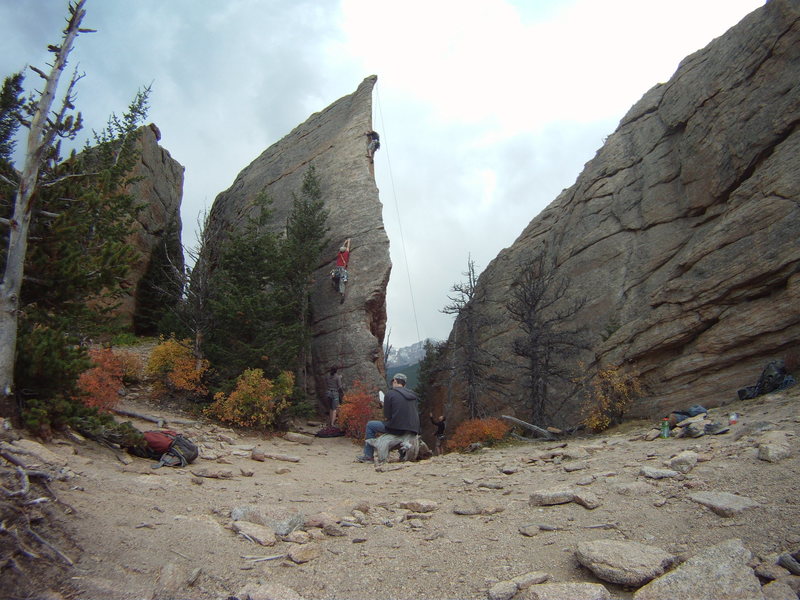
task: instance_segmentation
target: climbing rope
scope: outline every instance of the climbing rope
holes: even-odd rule
[[[415,304],[409,264],[408,262],[398,202],[389,153],[387,141],[387,132],[383,117],[379,91],[377,82],[375,88],[378,111],[381,124],[381,129],[383,133],[383,142],[381,146],[385,154],[392,191],[397,219],[403,257],[406,268],[407,278],[412,310],[418,341],[423,338],[420,334]]]

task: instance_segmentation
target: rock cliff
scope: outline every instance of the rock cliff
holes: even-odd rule
[[[524,419],[531,414],[522,399],[524,392],[520,358],[515,357],[511,345],[522,330],[506,309],[522,271],[543,255],[554,299],[560,281],[567,292],[540,313],[549,318],[572,313],[556,325],[557,331],[581,330],[577,340],[585,349],[569,358],[555,356],[577,376],[599,366],[625,366],[646,383],[646,397],[636,404],[632,415],[653,416],[698,403],[711,408],[735,399],[737,389],[754,383],[766,362],[798,351],[800,335],[800,159],[800,4],[793,0],[772,0],[705,48],[685,58],[669,82],[655,86],[636,103],[569,189],[563,191],[481,275],[472,309],[481,328],[476,337],[483,356],[501,357],[486,368],[482,390],[490,390],[488,378],[511,380],[503,394],[484,393],[494,415],[506,410]],[[549,381],[549,425],[575,424],[580,418],[568,379]],[[456,419],[463,415],[464,383],[444,375],[438,381],[435,403],[449,403]],[[464,360],[465,319],[457,319],[450,337],[449,363]]]
[[[154,124],[140,128],[139,148],[140,159],[132,174],[139,179],[129,187],[129,191],[142,208],[137,217],[130,243],[139,251],[139,257],[133,265],[129,276],[131,295],[123,299],[118,314],[140,334],[154,334],[155,330],[153,324],[164,310],[163,302],[159,295],[153,293],[152,285],[164,288],[163,279],[167,257],[179,268],[183,267],[183,251],[181,241],[181,222],[180,211],[182,198],[184,167],[171,157],[169,153],[159,145],[160,132]]]
[[[252,212],[256,196],[265,189],[273,201],[272,207],[276,229],[282,229],[292,206],[292,195],[300,192],[304,174],[310,166],[314,166],[325,205],[329,212],[330,242],[315,272],[311,295],[313,332],[311,366],[317,385],[321,384],[323,374],[334,364],[339,366],[346,387],[359,380],[372,389],[385,388],[382,350],[386,319],[385,295],[390,271],[389,244],[382,222],[382,209],[370,161],[366,155],[367,140],[365,133],[372,129],[372,89],[378,77],[372,76],[365,79],[354,93],[338,100],[322,111],[314,114],[285,137],[266,150],[239,174],[229,189],[218,195],[211,209],[207,242],[213,252],[230,232],[243,227]],[[347,237],[352,240],[346,300],[341,304],[331,285],[330,276],[338,248]]]

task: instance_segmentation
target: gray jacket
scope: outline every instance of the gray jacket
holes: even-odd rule
[[[411,432],[420,434],[420,423],[418,411],[418,406],[419,398],[413,391],[404,387],[397,387],[391,389],[385,397],[383,409],[384,415],[384,426],[392,433]]]

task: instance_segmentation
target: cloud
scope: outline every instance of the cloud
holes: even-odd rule
[[[470,255],[481,270],[519,235],[530,220],[574,180],[627,110],[654,84],[668,79],[684,57],[707,44],[764,2],[756,0],[675,0],[669,4],[636,0],[480,0],[407,0],[403,3],[374,0],[168,0],[98,0],[87,3],[86,25],[99,32],[80,36],[69,64],[87,74],[78,87],[78,102],[89,131],[102,128],[111,112],[122,113],[138,89],[153,83],[150,118],[162,131],[162,145],[186,168],[183,206],[184,242],[193,244],[198,216],[247,164],[313,114],[354,90],[366,75],[377,74],[374,126],[382,135],[382,147],[376,158],[376,174],[394,266],[387,296],[392,343],[399,348],[424,337],[445,338],[453,318],[440,313],[451,285],[461,279]],[[42,67],[49,58],[45,45],[58,41],[68,2],[27,2],[0,0],[0,74],[10,74],[28,63]]]

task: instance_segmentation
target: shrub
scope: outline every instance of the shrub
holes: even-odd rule
[[[78,398],[87,406],[96,408],[102,412],[107,411],[116,406],[119,401],[119,391],[123,386],[123,375],[124,371],[122,361],[110,348],[89,350],[89,354],[94,366],[80,374],[77,384],[79,393]]]
[[[270,428],[275,425],[289,406],[295,378],[291,372],[284,371],[273,381],[265,378],[262,369],[247,369],[237,378],[234,390],[227,396],[222,392],[216,393],[214,403],[206,409],[206,413],[223,421],[232,423],[240,426]]]
[[[380,418],[380,410],[376,398],[376,392],[370,391],[362,382],[358,381],[345,394],[337,416],[337,422],[340,428],[344,430],[347,436],[356,440],[363,441],[365,433],[365,428],[368,421]]]
[[[130,332],[124,332],[113,335],[111,339],[111,346],[133,346],[141,342],[140,338],[139,338],[134,334]]]
[[[142,381],[144,370],[144,366],[140,357],[136,354],[125,351],[116,351],[115,353],[121,363],[122,369],[122,380],[125,385],[132,385]]]
[[[150,356],[146,370],[148,375],[155,378],[155,383],[170,391],[186,393],[193,395],[203,395],[207,393],[202,379],[210,367],[208,361],[194,358],[189,340],[178,341],[173,337],[169,337],[154,348]]]
[[[456,429],[452,436],[448,439],[445,445],[447,450],[464,450],[472,444],[478,442],[485,444],[490,445],[501,440],[507,435],[511,428],[509,424],[502,420],[497,418],[487,418],[485,419],[473,419],[462,422]]]
[[[603,431],[613,424],[618,424],[636,399],[642,395],[642,385],[638,378],[619,367],[613,366],[605,369],[600,369],[591,378],[589,382],[589,397],[581,408],[584,424],[590,429],[595,432]]]

